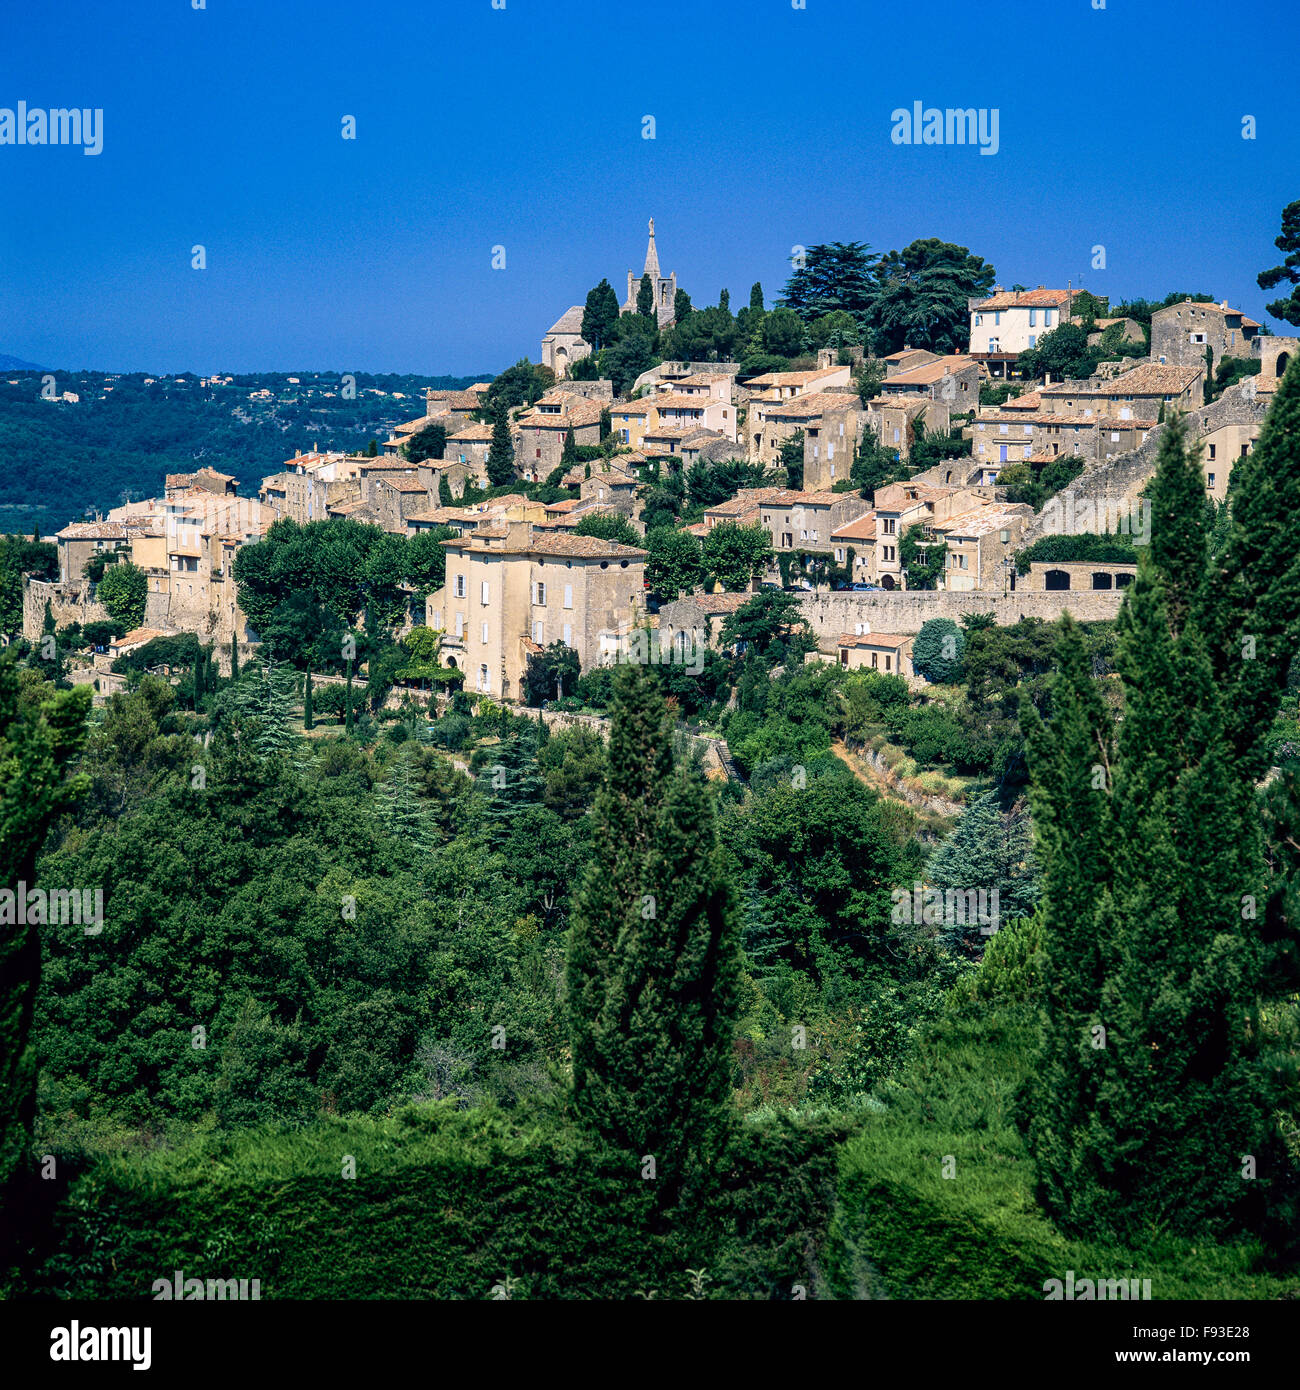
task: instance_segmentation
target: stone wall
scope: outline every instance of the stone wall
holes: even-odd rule
[[[964,613],[990,613],[999,625],[1012,625],[1026,617],[1055,622],[1067,609],[1076,620],[1085,622],[1114,619],[1124,596],[1119,591],[1017,591],[1006,595],[983,592],[916,591],[872,592],[841,591],[806,595],[800,608],[820,642],[830,645],[842,634],[856,632],[856,623],[868,623],[871,631],[903,635],[915,635],[928,619],[943,617],[959,622]]]
[[[109,620],[109,615],[103,605],[84,598],[90,588],[89,584],[64,586],[62,583],[24,579],[22,635],[29,641],[37,641],[43,630],[46,601],[50,603],[56,629],[65,627],[75,622],[84,625],[89,622]]]

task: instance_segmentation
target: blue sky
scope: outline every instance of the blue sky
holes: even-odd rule
[[[655,216],[662,264],[702,306],[727,286],[737,307],[757,278],[771,301],[782,289],[792,245],[855,238],[883,251],[931,234],[967,245],[993,263],[1002,284],[1079,284],[1114,297],[1202,289],[1264,318],[1255,273],[1273,263],[1281,206],[1300,196],[1300,144],[1288,74],[1300,23],[1294,0],[1258,0],[1240,14],[1213,0],[1037,0],[939,0],[913,7],[862,0],[729,0],[507,0],[503,11],[486,0],[211,0],[197,12],[188,0],[68,1],[7,14],[0,60],[0,107],[103,107],[104,151],[0,145],[0,350],[55,368],[477,372],[538,354],[544,329],[604,275],[622,292],[628,268],[641,271],[647,217]],[[998,108],[1001,150],[891,144],[891,111],[920,100],[927,106]],[[1093,245],[1106,246],[1107,270],[1090,269]],[[190,268],[192,245],[206,247],[208,269]],[[1256,117],[1257,139],[1241,139],[1242,116]],[[356,117],[357,140],[341,139],[343,116]],[[495,245],[506,247],[506,269],[490,267]],[[644,115],[655,116],[656,139],[641,138]]]

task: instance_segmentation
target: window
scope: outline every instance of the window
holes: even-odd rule
[[[463,613],[457,613],[455,623],[455,634],[457,638],[463,638],[464,632],[464,623],[465,621]]]
[[[896,519],[888,518],[883,521],[884,534],[892,535],[896,534],[896,527],[897,523]]]
[[[1031,333],[1028,337],[1028,345],[1031,350],[1036,346],[1036,335]]]
[[[1212,443],[1208,445],[1208,456],[1210,460],[1215,460],[1216,456],[1216,445]]]
[[[546,603],[546,584],[542,581],[537,581],[535,585],[535,590],[534,603],[543,607]]]
[[[888,654],[885,657],[885,671],[888,672],[891,670],[891,658]]]
[[[1208,489],[1212,491],[1215,486],[1215,473],[1212,472],[1207,474],[1207,483]]]
[[[464,574],[459,573],[455,576],[454,583],[454,593],[457,598],[464,598],[466,595],[466,578]]]
[[[481,627],[481,641],[483,644],[487,644],[489,640],[489,624],[487,620],[483,620]]]
[[[871,656],[872,662],[872,667],[877,669],[878,661],[878,653],[872,652]]]
[[[1037,311],[1031,308],[1029,311],[1029,327],[1035,327],[1037,323]],[[1033,339],[1031,336],[1030,341],[1030,346],[1033,346]]]
[[[1024,445],[1022,448],[1022,457],[1025,459],[1029,459],[1031,454],[1031,445]]]
[[[481,604],[486,605],[490,602],[490,591],[489,582],[485,580],[481,582]]]
[[[994,313],[994,320],[995,326],[1000,324],[1000,311]]]
[[[563,605],[565,609],[573,609],[573,590],[572,585],[564,585],[564,596]]]
[[[1051,320],[1052,310],[1049,308],[1044,311],[1044,327],[1051,327]]]
[[[842,548],[836,548],[834,554],[836,563],[842,563],[844,558],[844,553]]]
[[[563,639],[566,645],[572,646],[572,632],[571,625],[565,624],[563,627]]]
[[[828,443],[828,460],[833,460],[835,455],[835,445],[833,440]]]
[[[999,424],[999,434],[1007,434],[1009,431],[1009,425],[1005,423]]]
[[[487,691],[490,689],[489,682],[488,667],[482,664],[479,669],[478,686],[479,691]]]
[[[543,630],[543,623],[540,619],[533,622],[532,635],[533,641],[539,645],[544,645]]]
[[[981,314],[976,314],[974,318],[974,325],[977,327],[982,326],[983,318]]]
[[[893,442],[897,444],[900,442],[900,431],[897,427],[893,431]]]

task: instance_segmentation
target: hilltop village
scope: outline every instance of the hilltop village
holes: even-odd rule
[[[229,660],[260,641],[240,598],[238,555],[284,519],[302,526],[346,520],[440,546],[446,555],[436,587],[409,585],[406,623],[436,632],[440,665],[461,672],[467,689],[507,700],[522,699],[529,663],[556,642],[572,649],[582,672],[616,659],[630,632],[650,627],[666,653],[719,644],[727,619],[764,590],[792,593],[817,645],[806,657],[914,677],[910,647],[925,620],[977,611],[1011,624],[1026,616],[1112,618],[1136,564],[1099,558],[1079,533],[1113,530],[1141,545],[1139,503],[1166,420],[1181,414],[1200,452],[1207,496],[1222,502],[1234,461],[1250,450],[1298,339],[1269,335],[1241,311],[1201,295],[1152,307],[1145,323],[1081,289],[995,285],[968,298],[960,342],[869,353],[850,313],[765,309],[760,285],[734,319],[727,300],[698,311],[673,272],[663,273],[652,219],[641,276],[628,269],[622,299],[605,280],[544,333],[539,358],[461,390],[427,390],[423,410],[367,454],[325,449],[296,455],[246,497],[233,476],[207,468],[165,477],[162,494],[58,531],[58,576],[25,581],[23,635],[109,619],[97,591],[107,568],[122,561],[144,576],[142,618],[103,642],[80,678],[113,690],[112,662],[160,638],[188,632]],[[1069,353],[1092,370],[1072,377]],[[702,344],[701,357],[671,355]]]

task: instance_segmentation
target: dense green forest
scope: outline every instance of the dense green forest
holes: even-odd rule
[[[0,381],[0,532],[50,533],[96,509],[100,511],[161,493],[163,476],[207,466],[238,477],[245,495],[255,495],[262,478],[279,470],[284,460],[314,448],[363,451],[371,439],[386,439],[396,424],[423,415],[425,389],[459,389],[493,375],[454,377],[354,374],[355,397],[344,397],[339,373],[265,373],[233,375],[230,384],[202,386],[196,375],[159,376],[146,384],[146,373],[115,374],[87,370],[15,373]],[[48,374],[58,399],[43,399]],[[252,399],[249,393],[270,390],[271,399]],[[65,391],[80,397],[75,403],[61,399]]]

